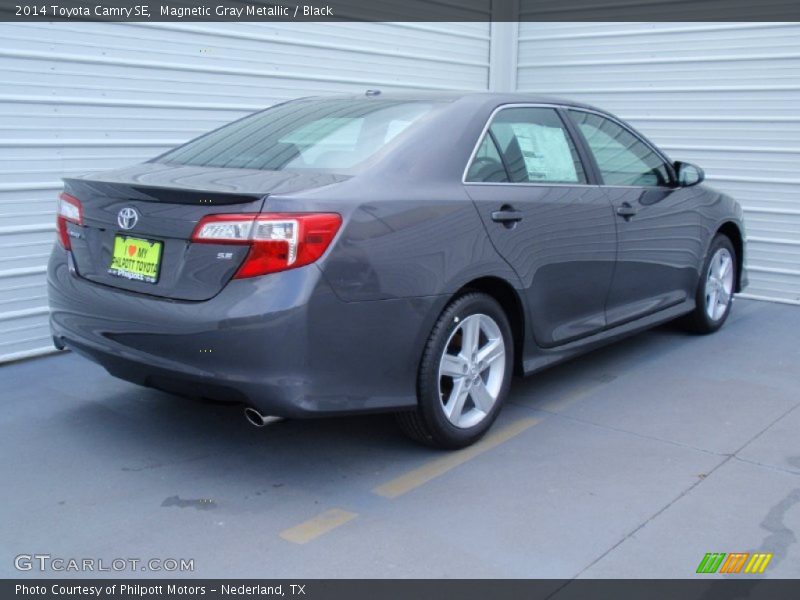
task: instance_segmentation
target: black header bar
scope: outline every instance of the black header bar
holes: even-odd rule
[[[0,21],[188,21],[290,22],[295,21],[450,21],[454,22],[517,21],[653,21],[676,22],[719,21],[800,21],[800,2],[796,0],[298,0],[0,0]]]

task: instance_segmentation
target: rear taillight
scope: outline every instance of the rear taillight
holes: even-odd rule
[[[243,244],[252,246],[247,256],[234,278],[245,278],[292,269],[313,263],[323,255],[338,231],[342,221],[340,215],[333,213],[275,213],[258,215],[248,214],[223,214],[206,216],[198,223],[191,237],[194,243]]]
[[[67,229],[67,221],[78,225],[82,225],[82,206],[80,201],[76,198],[66,193],[62,193],[59,198],[58,202],[57,217],[57,229],[58,239],[60,243],[65,249],[70,250],[71,248],[70,240]]]

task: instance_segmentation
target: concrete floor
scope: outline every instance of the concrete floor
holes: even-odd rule
[[[706,552],[773,552],[766,577],[800,577],[800,389],[800,307],[739,300],[726,327],[714,336],[696,337],[671,328],[659,328],[514,384],[509,403],[485,443],[461,453],[438,453],[405,441],[387,416],[282,423],[260,431],[246,423],[239,408],[189,401],[113,379],[100,368],[71,353],[0,367],[3,408],[0,419],[1,482],[0,577],[26,576],[12,567],[16,554],[43,553],[65,558],[194,558],[194,577],[661,577],[690,578]]]

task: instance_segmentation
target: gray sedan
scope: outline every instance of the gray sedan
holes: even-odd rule
[[[277,105],[208,133],[142,165],[67,179],[58,206],[58,240],[50,259],[48,275],[53,343],[79,352],[125,380],[177,393],[241,403],[250,422],[261,426],[277,417],[303,417],[392,410],[406,434],[425,443],[454,449],[474,442],[488,430],[501,408],[513,374],[526,375],[638,331],[678,318],[695,332],[710,333],[722,326],[730,311],[733,294],[745,286],[743,211],[733,199],[702,184],[703,171],[690,163],[674,162],[628,124],[597,108],[553,98],[501,94],[395,95],[374,90],[358,96],[302,99]]]

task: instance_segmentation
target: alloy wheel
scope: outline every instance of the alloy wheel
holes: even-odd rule
[[[724,317],[731,300],[733,291],[734,271],[733,257],[727,248],[719,248],[712,257],[708,269],[705,287],[705,305],[706,313],[711,320],[715,322]]]
[[[503,383],[506,367],[505,341],[499,325],[490,317],[484,314],[473,314],[459,321],[457,326],[450,336],[441,357],[439,368],[439,395],[443,411],[450,423],[459,428],[473,427],[485,419],[497,402]]]

